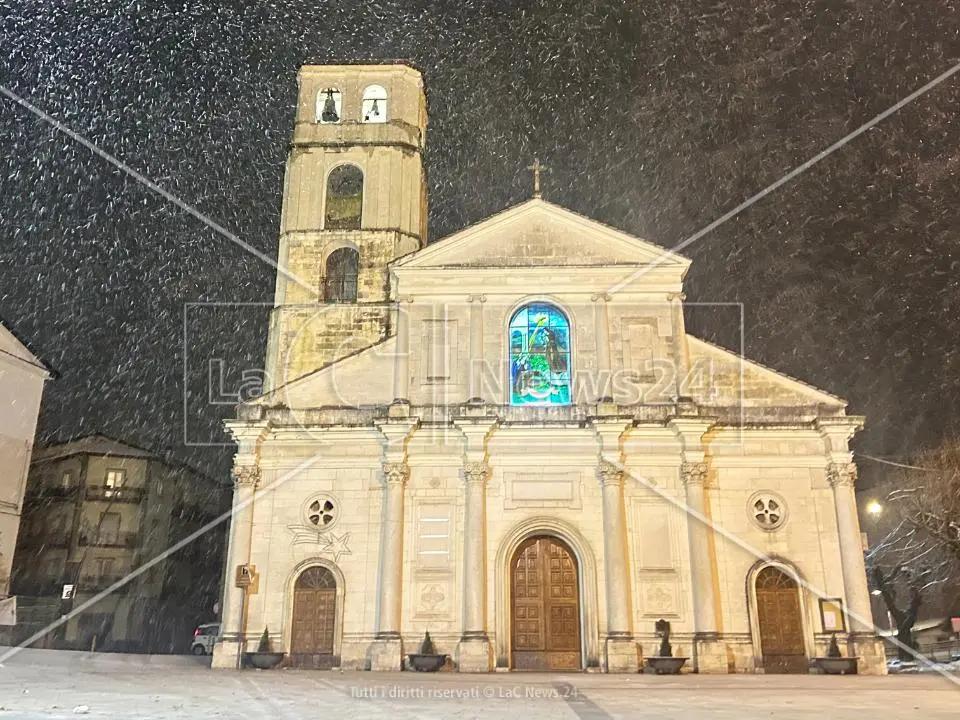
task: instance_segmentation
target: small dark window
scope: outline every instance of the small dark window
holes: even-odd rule
[[[363,197],[363,174],[361,170],[353,165],[342,165],[333,169],[328,177],[326,197],[325,229],[360,229]]]
[[[359,257],[358,252],[351,248],[345,247],[334,251],[329,256],[326,263],[326,273],[324,281],[324,296],[327,301],[336,302],[355,302],[357,298],[357,288]]]

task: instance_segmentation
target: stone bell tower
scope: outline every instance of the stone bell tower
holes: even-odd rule
[[[295,125],[286,168],[275,299],[267,347],[265,392],[383,340],[392,332],[388,263],[427,244],[427,197],[423,161],[427,117],[422,75],[403,63],[376,65],[304,65],[300,70]]]

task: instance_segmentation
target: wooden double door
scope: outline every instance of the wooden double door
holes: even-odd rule
[[[335,576],[327,569],[322,567],[311,567],[304,571],[297,579],[294,591],[291,649],[291,662],[294,666],[326,669],[338,665],[335,653],[335,634],[337,611],[337,593]]]
[[[808,662],[805,646],[799,588],[795,580],[777,568],[768,567],[761,570],[756,577],[756,599],[763,669],[765,673],[804,673],[808,671]]]
[[[529,538],[519,547],[511,560],[511,633],[512,667],[517,670],[532,670],[553,671],[582,669],[579,576],[576,559],[569,547],[556,538],[547,536]]]

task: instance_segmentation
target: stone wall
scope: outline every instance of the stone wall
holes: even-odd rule
[[[263,479],[255,501],[252,560],[260,574],[249,604],[248,634],[255,638],[268,625],[289,650],[292,590],[296,575],[314,561],[335,569],[343,584],[340,654],[344,667],[365,667],[377,627],[378,587],[383,506],[382,442],[374,428],[338,429],[308,428],[269,437],[262,449]],[[844,597],[832,489],[826,484],[822,443],[811,430],[768,430],[739,433],[737,450],[718,444],[707,474],[708,512],[719,529],[713,533],[718,630],[729,672],[755,672],[758,668],[755,619],[750,584],[759,560],[745,545],[796,570],[802,579],[829,597]],[[496,430],[489,443],[489,478],[486,495],[487,630],[501,663],[508,647],[509,573],[505,572],[510,539],[523,529],[557,535],[580,553],[582,605],[588,662],[601,661],[607,608],[601,488],[597,475],[595,435],[589,429],[504,428]],[[679,446],[671,430],[648,428],[624,445],[628,474],[624,487],[632,631],[641,653],[656,653],[653,625],[660,617],[671,621],[677,654],[691,653],[694,633],[691,569]],[[428,630],[440,651],[453,655],[462,629],[464,493],[461,450],[456,430],[416,430],[408,444],[409,475],[404,502],[402,634],[409,653]],[[751,519],[748,502],[754,493],[770,491],[783,502],[788,519],[774,531],[763,530]],[[821,653],[826,641],[817,596],[803,591],[804,632],[810,655]],[[328,532],[316,533],[304,518],[311,497],[329,496],[343,512]]]

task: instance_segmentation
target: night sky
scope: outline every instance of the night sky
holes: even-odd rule
[[[552,168],[544,178],[545,198],[670,248],[960,60],[960,3],[943,0],[916,2],[739,2],[461,1],[339,2],[0,2],[0,82],[269,255],[276,256],[283,170],[296,93],[296,69],[303,63],[405,59],[424,71],[429,106],[430,239],[438,239],[529,197],[533,155]],[[746,356],[849,399],[851,412],[868,416],[857,449],[898,459],[957,430],[960,390],[958,243],[960,232],[960,79],[959,74],[684,251],[694,262],[687,281],[688,302],[743,302]],[[223,357],[227,389],[263,363],[267,313],[257,305],[195,308],[188,316],[187,404],[184,410],[184,304],[271,302],[275,271],[22,108],[0,96],[0,316],[61,374],[45,391],[40,442],[99,431],[149,447],[168,447],[212,472],[227,471],[229,448],[184,447],[184,442],[224,442],[218,420],[231,414],[230,404],[210,405],[206,370],[196,359]],[[692,307],[686,315],[691,332],[736,350],[740,342],[737,312]],[[870,483],[878,466],[861,462],[861,476]]]

